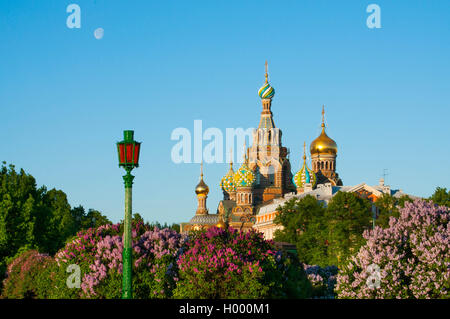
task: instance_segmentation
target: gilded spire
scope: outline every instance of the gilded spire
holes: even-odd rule
[[[268,81],[268,63],[266,59],[265,64],[265,82],[267,85]]]
[[[321,124],[322,128],[325,128],[325,119],[324,117],[325,113],[324,109],[324,105],[322,105],[322,126]]]
[[[303,158],[304,162],[306,162],[306,143],[304,140],[303,153],[304,151]]]
[[[231,147],[230,150],[230,170],[233,170],[233,154],[232,156],[233,152],[232,154],[233,149]]]
[[[203,180],[203,161],[201,161],[201,167],[200,180]]]
[[[247,160],[248,162],[247,153],[246,143],[244,140],[244,147],[243,145],[244,149],[244,163],[246,164],[248,163]]]

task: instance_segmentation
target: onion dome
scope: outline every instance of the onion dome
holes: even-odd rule
[[[261,99],[272,99],[275,93],[275,89],[269,85],[268,81],[267,64],[267,60],[266,63],[265,84],[258,90],[258,94]]]
[[[303,164],[300,170],[295,174],[294,179],[294,184],[295,184],[297,188],[301,188],[307,183],[311,183],[312,187],[314,187],[315,186],[317,182],[317,178],[315,172],[308,168],[306,161],[305,148],[305,144],[304,142],[304,147]]]
[[[323,107],[322,114],[322,131],[319,137],[318,137],[312,142],[310,146],[310,150],[311,154],[331,154],[336,155],[337,153],[337,145],[335,141],[326,135],[325,131],[324,116],[324,109]]]
[[[246,154],[244,156],[244,161],[240,168],[237,170],[233,177],[235,185],[235,187],[251,187],[254,183],[256,179],[255,175],[252,170],[248,167],[248,160]],[[244,149],[247,149],[246,148],[244,144]]]
[[[195,189],[195,193],[198,195],[204,195],[206,196],[209,192],[209,188],[203,180],[203,176],[202,167],[203,166],[201,163],[201,172],[200,181],[197,185]]]
[[[221,185],[222,190],[228,193],[232,193],[236,191],[236,188],[234,180],[234,174],[235,174],[232,167],[232,163],[230,163],[230,168],[228,172],[221,180],[220,187]]]
[[[253,185],[255,181],[255,174],[249,168],[246,162],[244,162],[234,175],[234,180],[236,187],[249,187]]]

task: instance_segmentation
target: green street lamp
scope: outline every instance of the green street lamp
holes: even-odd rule
[[[134,167],[138,167],[140,148],[140,142],[134,141],[134,131],[130,130],[124,130],[124,140],[120,142],[117,142],[117,147],[119,162],[119,167],[123,167],[126,171],[126,175],[123,176],[125,187],[125,214],[123,240],[123,278],[122,299],[132,299],[132,242],[131,227],[132,207],[132,187],[134,176],[130,174]]]

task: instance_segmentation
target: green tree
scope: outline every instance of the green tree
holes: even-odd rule
[[[22,169],[18,172],[13,165],[6,165],[5,161],[0,168],[0,285],[4,276],[7,263],[23,252],[34,248],[41,253],[53,254],[64,245],[67,239],[71,237],[84,227],[92,227],[111,222],[97,210],[89,210],[88,214],[84,214],[84,209],[80,206],[72,209],[68,203],[67,196],[63,191],[54,189],[49,190],[44,186],[37,188],[35,178]]]
[[[277,230],[274,237],[275,241],[286,242],[296,244],[298,255],[300,261],[309,264],[315,264],[325,266],[327,262],[327,249],[325,242],[323,230],[327,226],[322,223],[325,212],[324,205],[311,195],[308,195],[300,199],[294,198],[286,202],[283,206],[279,206],[277,210],[278,214],[273,222],[283,226],[283,230]]]
[[[363,231],[372,227],[372,214],[371,209],[372,205],[369,200],[361,198],[354,193],[342,192],[338,192],[330,201],[326,210],[324,218],[324,222],[327,226],[326,231],[326,236],[328,244],[327,250],[328,254],[328,264],[340,266],[347,260],[347,258],[355,253],[365,241],[362,235]]]
[[[435,204],[439,205],[443,205],[449,207],[450,207],[450,189],[448,192],[446,188],[437,187],[435,191],[429,199],[433,201]]]
[[[412,199],[406,195],[399,198],[394,197],[388,194],[384,194],[376,200],[375,204],[378,209],[378,216],[375,223],[377,227],[378,226],[385,228],[389,227],[389,221],[390,217],[399,218],[399,208],[404,207],[404,202],[412,202]]]
[[[112,224],[112,223],[107,217],[103,215],[98,211],[93,209],[89,209],[88,213],[82,218],[82,225],[81,229],[94,228],[107,224]]]

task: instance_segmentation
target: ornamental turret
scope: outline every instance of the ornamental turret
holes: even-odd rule
[[[311,190],[316,186],[317,180],[316,174],[307,166],[306,159],[306,143],[304,143],[304,147],[303,164],[299,171],[295,174],[294,179],[294,184],[296,185],[298,194],[306,191]]]
[[[333,185],[342,185],[342,182],[336,172],[336,164],[337,150],[338,150],[336,142],[327,135],[325,131],[325,116],[324,105],[322,108],[322,125],[321,123],[322,130],[320,135],[311,143],[310,147],[312,166],[312,170],[316,173],[317,177],[317,183],[321,184],[324,183],[329,182]]]
[[[202,162],[201,167],[200,181],[197,185],[195,189],[195,193],[197,194],[198,204],[197,210],[196,211],[196,215],[206,215],[208,214],[208,210],[206,204],[206,202],[207,196],[209,192],[209,188],[206,184],[203,179],[203,164]]]
[[[234,181],[236,188],[236,213],[251,213],[253,204],[254,203],[252,189],[254,185],[256,178],[254,172],[249,168],[248,163],[247,150],[244,153],[244,161],[239,169],[235,172],[234,177]],[[246,150],[245,144],[244,149]]]

